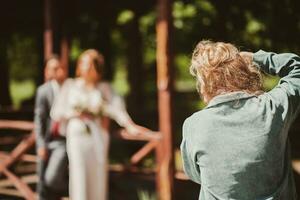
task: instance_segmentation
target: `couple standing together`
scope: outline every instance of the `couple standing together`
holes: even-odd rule
[[[38,195],[40,200],[49,199],[59,199],[63,191],[66,191],[69,186],[69,195],[72,200],[105,200],[107,197],[108,155],[109,139],[107,117],[114,119],[119,125],[125,128],[130,134],[137,134],[144,129],[133,122],[127,112],[122,98],[116,94],[108,83],[100,80],[103,73],[104,59],[102,55],[95,50],[91,49],[82,53],[78,60],[76,71],[76,78],[72,79],[66,79],[66,73],[60,64],[59,59],[54,57],[48,60],[45,69],[45,76],[48,81],[38,88],[37,92],[35,110],[35,129],[37,137],[38,171],[39,178],[38,187]],[[69,169],[69,182],[67,177]]]

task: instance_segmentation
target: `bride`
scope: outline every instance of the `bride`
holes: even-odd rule
[[[103,116],[107,116],[115,120],[120,126],[125,127],[129,133],[136,134],[140,131],[141,127],[137,126],[131,119],[128,114],[122,99],[114,92],[109,84],[105,82],[101,82],[101,76],[103,71],[104,61],[104,57],[92,48],[83,52],[79,57],[76,72],[77,79],[68,79],[63,85],[61,91],[56,100],[53,106],[51,113],[53,120],[60,122],[60,132],[66,134],[67,142],[67,151],[69,159],[70,181],[69,179],[70,195],[71,200],[103,200],[107,199],[107,176],[109,136],[103,126]]]

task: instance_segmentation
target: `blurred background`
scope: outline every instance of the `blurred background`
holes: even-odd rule
[[[53,40],[53,52],[61,55],[61,41],[66,41],[69,45],[69,52],[67,58],[70,78],[74,76],[76,61],[80,53],[89,48],[94,48],[103,53],[106,62],[104,78],[112,83],[115,90],[126,99],[128,110],[134,121],[153,130],[158,130],[158,114],[156,76],[156,37],[157,1],[151,0],[144,1],[138,0],[53,0],[52,8]],[[260,49],[276,52],[292,52],[300,54],[300,0],[245,0],[241,1],[233,0],[173,0],[172,5],[172,16],[171,45],[173,62],[172,66],[174,78],[173,115],[173,135],[175,170],[182,171],[179,147],[181,140],[181,127],[184,119],[205,106],[196,92],[194,80],[189,74],[189,66],[192,51],[198,41],[205,39],[230,42],[235,44],[242,50],[255,52]],[[44,50],[45,8],[44,1],[30,0],[12,0],[0,2],[0,119],[32,120],[34,101],[36,89],[44,80]],[[119,199],[125,196],[129,199],[156,199],[155,182],[153,178],[142,178],[126,174],[111,174],[110,187],[110,199]],[[129,163],[130,155],[142,145],[113,139],[110,151],[110,163]],[[198,199],[199,186],[183,179],[175,179],[175,199]],[[299,190],[300,192],[298,159],[300,159],[300,140],[299,133],[300,121],[296,120],[290,134],[293,149],[294,167]],[[265,76],[265,89],[269,90],[277,84],[278,77]],[[155,157],[150,154],[140,165],[145,168],[155,168]],[[0,147],[8,150],[13,148],[15,143],[1,142],[1,137],[6,137],[8,133],[0,133]]]

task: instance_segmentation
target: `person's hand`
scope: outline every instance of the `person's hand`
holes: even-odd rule
[[[125,128],[128,133],[132,135],[136,135],[140,133],[140,131],[137,127],[136,124],[132,123],[131,123],[129,124],[125,127]]]
[[[129,124],[127,124],[129,125],[125,127],[126,131],[130,134],[134,135],[141,134],[146,134],[151,132],[151,130],[144,127],[136,124],[133,122]]]
[[[248,63],[252,63],[253,59],[253,53],[251,52],[243,51],[239,53],[242,58]]]
[[[43,160],[46,161],[48,158],[48,149],[44,147],[40,147],[39,149],[38,147],[37,153],[38,157]]]

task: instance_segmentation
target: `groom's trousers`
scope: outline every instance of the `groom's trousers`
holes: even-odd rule
[[[68,160],[66,150],[66,143],[64,138],[60,138],[50,142],[48,145],[49,152],[49,156],[47,161],[42,160],[38,158],[37,163],[37,172],[39,178],[37,186],[38,198],[40,200],[56,200],[60,199],[60,197],[68,195]]]

